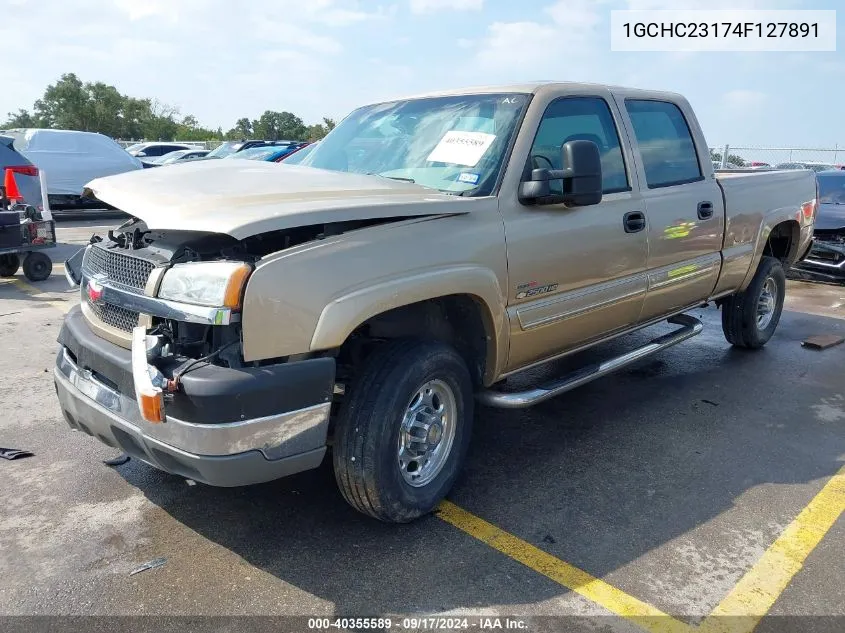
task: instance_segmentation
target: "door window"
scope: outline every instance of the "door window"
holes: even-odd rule
[[[687,122],[678,106],[670,102],[647,100],[626,100],[626,108],[630,117],[645,170],[647,186],[652,189],[703,180],[694,142]]]
[[[530,154],[528,169],[548,168],[553,169],[561,169],[561,145],[571,140],[591,140],[598,146],[601,157],[603,190],[605,194],[630,190],[618,133],[609,107],[604,99],[596,97],[565,97],[553,101],[547,108],[540,123]],[[562,180],[549,182],[553,193],[562,193]]]

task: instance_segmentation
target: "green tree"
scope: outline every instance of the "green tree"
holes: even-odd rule
[[[249,118],[245,117],[237,120],[234,127],[225,135],[228,139],[233,140],[248,139],[253,136],[253,123]]]
[[[37,100],[34,105],[35,115],[47,127],[88,131],[92,110],[88,95],[82,82],[74,73],[62,74],[60,79],[54,84],[48,85],[42,98]]]
[[[256,138],[267,140],[282,140],[287,139],[294,140],[301,139],[307,136],[308,130],[301,118],[287,111],[281,112],[272,111],[268,110],[263,113],[258,120],[253,122],[253,133]]]
[[[126,130],[124,115],[124,109],[126,98],[113,86],[107,85],[101,82],[92,84],[86,84],[84,88],[87,93],[87,102],[85,109],[88,114],[88,130],[98,132],[113,137],[121,137]]]
[[[8,113],[7,117],[9,117],[2,127],[6,129],[13,128],[23,128],[40,127],[39,122],[28,110],[20,109],[15,113]]]
[[[177,108],[152,99],[132,97],[120,93],[116,87],[100,82],[83,82],[75,73],[65,73],[54,83],[47,86],[42,97],[35,102],[31,110],[23,109],[8,113],[8,120],[2,127],[42,127],[99,132],[115,138],[130,140],[189,140],[208,141],[230,139],[262,138],[269,140],[319,140],[335,127],[335,120],[324,117],[321,123],[306,126],[301,118],[288,111],[266,111],[256,120],[244,117],[237,120],[234,127],[224,134],[222,128],[215,130],[204,128],[193,114],[182,116]]]
[[[322,123],[315,124],[308,127],[307,136],[307,140],[314,141],[320,140],[328,134],[336,125],[335,121],[333,119],[324,117]]]

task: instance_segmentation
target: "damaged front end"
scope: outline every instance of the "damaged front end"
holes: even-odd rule
[[[793,269],[794,276],[801,278],[838,282],[845,281],[845,227],[834,229],[815,229],[812,246],[806,258],[797,264]]]
[[[267,480],[318,465],[324,452],[335,374],[335,358],[318,356],[247,363],[242,354],[241,309],[245,287],[257,261],[264,255],[344,230],[349,226],[309,227],[276,232],[239,240],[225,234],[184,231],[150,231],[140,220],[131,220],[101,239],[95,238],[65,266],[69,281],[80,288],[81,304],[69,312],[60,334],[55,375],[60,404],[70,426],[163,470],[217,485],[239,485]],[[225,465],[236,461],[241,464],[236,471]]]

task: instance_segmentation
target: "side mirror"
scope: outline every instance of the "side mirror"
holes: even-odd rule
[[[524,204],[532,205],[565,204],[569,206],[585,206],[597,204],[602,200],[602,177],[601,158],[598,146],[593,141],[583,140],[573,140],[563,144],[561,148],[561,170],[546,169],[533,169],[529,180],[520,183],[519,200]],[[552,193],[550,185],[551,180],[562,180],[562,193]]]

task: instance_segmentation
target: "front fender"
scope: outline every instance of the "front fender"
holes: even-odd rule
[[[351,332],[369,318],[388,310],[428,299],[455,294],[469,295],[484,307],[488,335],[494,338],[495,363],[488,359],[487,368],[495,367],[506,358],[507,335],[504,287],[507,283],[507,264],[503,224],[494,198],[473,201],[478,212],[434,218],[405,220],[367,227],[310,242],[271,254],[261,260],[248,281],[244,296],[242,319],[244,360],[252,362],[340,347]]]
[[[499,364],[504,362],[507,357],[507,337],[502,334],[507,331],[504,325],[506,314],[505,298],[495,273],[488,269],[472,266],[457,266],[426,271],[382,281],[374,285],[354,290],[336,298],[324,308],[318,320],[310,345],[310,351],[339,347],[356,328],[372,317],[390,310],[427,300],[450,295],[468,295],[475,298],[481,305],[484,312],[483,318],[492,330],[488,341],[487,378],[500,371]]]

